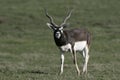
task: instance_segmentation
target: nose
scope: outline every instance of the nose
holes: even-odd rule
[[[58,37],[58,40],[61,36],[60,32],[56,32],[56,34],[55,35],[57,39]]]

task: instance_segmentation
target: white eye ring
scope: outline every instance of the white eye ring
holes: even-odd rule
[[[63,27],[60,27],[59,30],[63,30]]]

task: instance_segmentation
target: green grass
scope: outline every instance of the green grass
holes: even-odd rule
[[[0,80],[119,80],[120,70],[120,14],[120,1],[118,0],[50,0],[52,1],[44,0],[0,0]],[[59,76],[58,74],[60,66],[60,54],[58,49],[55,44],[53,39],[52,32],[46,25],[46,22],[50,22],[47,18],[44,13],[44,8],[47,8],[48,12],[54,17],[56,23],[59,24],[61,23],[67,12],[67,10],[74,8],[74,11],[68,23],[70,23],[70,27],[68,28],[73,28],[78,27],[87,28],[92,34],[92,43],[90,53],[90,58],[88,66],[88,73],[87,77],[83,76],[78,77],[75,68],[74,64],[72,62],[71,54],[67,53],[65,55],[65,66],[63,75]],[[79,62],[80,69],[82,69],[82,57],[79,53],[78,55],[77,53]]]

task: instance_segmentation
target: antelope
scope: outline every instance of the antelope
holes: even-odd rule
[[[61,59],[60,74],[60,76],[63,72],[64,62],[64,53],[69,51],[70,52],[74,55],[72,55],[73,61],[74,62],[77,72],[77,74],[80,75],[81,73],[80,71],[77,63],[76,52],[82,52],[82,55],[84,59],[84,63],[83,67],[82,74],[85,73],[87,73],[87,66],[89,58],[89,49],[91,40],[91,36],[89,32],[85,29],[82,29],[78,28],[66,30],[64,29],[66,26],[66,22],[71,16],[71,12],[72,14],[73,10],[71,10],[63,21],[64,22],[60,25],[59,26],[55,24],[52,17],[48,14],[47,10],[45,10],[45,14],[46,16],[50,21],[50,23],[47,23],[47,26],[51,29],[53,30],[53,34],[55,43],[60,50],[61,54],[61,58],[59,59]]]

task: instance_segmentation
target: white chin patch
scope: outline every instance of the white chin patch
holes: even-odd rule
[[[59,39],[61,36],[60,32],[56,32],[55,37]]]

